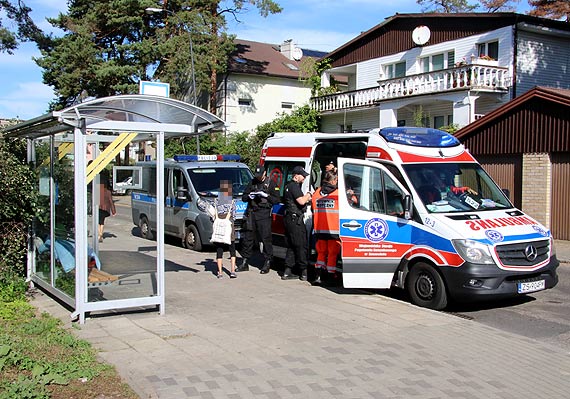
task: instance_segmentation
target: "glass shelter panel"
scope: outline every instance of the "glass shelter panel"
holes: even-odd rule
[[[76,265],[75,254],[75,206],[74,177],[73,136],[66,134],[55,135],[54,141],[53,164],[53,188],[54,212],[55,218],[54,222],[53,247],[54,256],[53,279],[55,287],[72,298],[75,296],[75,269]]]
[[[51,217],[50,209],[51,207],[50,194],[52,188],[51,179],[51,166],[50,162],[51,144],[51,139],[47,138],[36,142],[34,148],[36,163],[35,172],[40,196],[38,210],[34,222],[34,238],[35,254],[34,271],[35,275],[47,283],[51,284],[52,269],[51,264],[50,234]]]
[[[113,162],[105,163],[102,155],[109,143],[99,143],[92,163],[102,168],[93,181],[94,190],[92,194],[96,199],[93,203],[92,222],[88,225],[93,226],[88,235],[89,246],[88,251],[87,297],[89,303],[150,297],[158,295],[157,274],[157,242],[156,238],[157,218],[157,201],[165,202],[165,198],[157,199],[157,173],[142,173],[139,169],[133,176],[142,181],[136,183],[144,188],[130,190],[123,192],[113,187]],[[132,198],[137,195],[137,207],[134,213],[132,206]],[[169,177],[165,174],[165,186]]]

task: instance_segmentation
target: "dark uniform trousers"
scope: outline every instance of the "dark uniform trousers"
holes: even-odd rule
[[[256,210],[250,210],[251,214],[247,217],[251,218],[251,229],[249,230],[242,231],[243,238],[241,243],[242,247],[240,252],[243,258],[250,258],[252,254],[252,251],[256,235],[258,240],[263,243],[263,252],[265,260],[272,260],[273,254],[271,226],[271,208],[259,208]]]
[[[307,252],[308,248],[306,227],[304,223],[302,214],[298,214],[286,212],[284,219],[286,244],[287,248],[285,260],[285,266],[292,269],[296,264],[299,268],[301,272],[307,269],[308,262],[307,259]]]

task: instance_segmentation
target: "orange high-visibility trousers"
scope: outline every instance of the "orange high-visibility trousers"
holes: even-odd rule
[[[316,245],[317,256],[317,260],[315,266],[317,268],[326,269],[328,273],[335,273],[336,271],[337,259],[341,249],[341,244],[340,240],[336,239],[318,239]]]

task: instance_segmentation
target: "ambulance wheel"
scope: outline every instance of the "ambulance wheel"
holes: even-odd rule
[[[196,226],[192,225],[186,226],[186,230],[183,244],[184,244],[185,248],[196,251],[201,251],[202,248],[202,244],[200,236]]]
[[[148,218],[145,216],[140,217],[140,221],[139,225],[141,237],[147,239],[152,240],[153,238],[152,232],[151,229]]]
[[[444,309],[447,305],[447,295],[445,285],[443,279],[435,269],[426,263],[420,262],[412,267],[408,275],[406,285],[409,296],[410,295],[412,303],[418,306],[436,310]]]

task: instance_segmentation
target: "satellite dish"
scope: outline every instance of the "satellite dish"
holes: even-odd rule
[[[431,34],[430,30],[427,26],[421,25],[415,28],[412,33],[412,39],[414,43],[420,46],[422,46],[428,42],[430,38]]]
[[[297,61],[299,61],[303,56],[303,52],[301,48],[297,47],[295,47],[292,51],[292,58]]]

